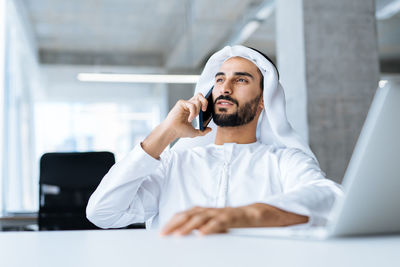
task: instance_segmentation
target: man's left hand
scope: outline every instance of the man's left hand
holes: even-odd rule
[[[239,227],[246,222],[246,218],[247,218],[245,209],[240,207],[236,208],[229,207],[223,208],[211,208],[196,207],[183,212],[177,213],[163,229],[160,234],[164,236],[172,234],[181,235],[186,235],[197,229],[201,235],[216,233],[222,233],[227,232],[228,229],[234,227]]]
[[[309,219],[309,217],[285,211],[270,205],[262,203],[256,203],[246,206],[237,207],[213,208],[195,207],[189,210],[183,212],[177,213],[163,229],[160,234],[164,236],[172,234],[181,235],[186,235],[190,233],[194,230],[198,230],[200,235],[204,235],[218,233],[223,233],[227,232],[229,228],[250,227],[259,227],[284,226],[302,223],[306,223]]]

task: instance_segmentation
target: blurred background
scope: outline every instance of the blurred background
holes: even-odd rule
[[[328,177],[340,183],[375,91],[389,82],[395,84],[400,74],[400,0],[343,0],[331,1],[311,0],[295,1],[273,0],[138,0],[0,0],[0,212],[36,212],[39,207],[39,159],[46,152],[111,151],[119,161],[157,125],[161,122],[178,99],[191,97],[197,76],[201,71],[209,56],[226,45],[242,44],[263,51],[277,63],[286,95],[289,120],[303,138],[308,140]],[[165,76],[150,77],[150,81],[143,81],[142,74],[161,74]]]

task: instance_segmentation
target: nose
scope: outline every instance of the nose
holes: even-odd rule
[[[223,84],[223,86],[221,88],[221,94],[228,95],[232,94],[232,85],[230,81],[231,80],[226,80]]]

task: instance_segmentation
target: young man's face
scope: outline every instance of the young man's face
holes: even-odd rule
[[[259,70],[255,64],[248,60],[240,57],[234,57],[225,61],[216,75],[215,80],[214,88],[212,93],[214,105],[213,119],[216,124],[221,127],[231,127],[243,125],[252,121],[256,116],[258,111],[261,111],[263,107],[262,100],[262,90],[260,86],[261,74]]]

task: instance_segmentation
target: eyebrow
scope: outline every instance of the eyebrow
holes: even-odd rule
[[[246,76],[252,78],[250,79],[254,79],[254,76],[247,72],[235,72],[234,75],[237,76]],[[215,76],[215,77],[220,76],[225,76],[225,73],[223,72],[218,72]]]

